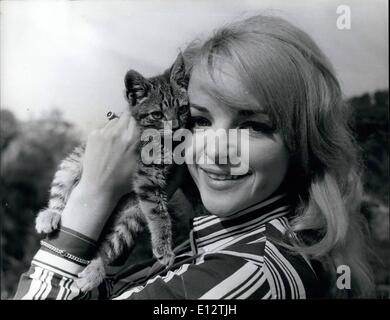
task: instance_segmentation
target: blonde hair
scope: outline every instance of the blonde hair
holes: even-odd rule
[[[368,251],[365,244],[364,225],[361,220],[360,205],[362,194],[360,174],[360,163],[356,145],[348,127],[349,111],[343,99],[339,83],[330,63],[309,35],[283,19],[276,17],[259,15],[223,27],[216,31],[214,35],[205,41],[194,41],[183,52],[189,73],[196,64],[206,66],[206,70],[212,75],[221,59],[234,67],[245,88],[258,99],[260,103],[268,112],[291,155],[290,167],[286,179],[296,188],[298,201],[291,226],[300,241],[291,248],[312,258],[320,260],[331,278],[331,282],[334,286],[332,295],[337,296],[341,290],[335,289],[338,265],[350,266],[352,279],[351,290],[353,296],[369,296],[373,291],[373,281],[366,255]],[[234,103],[239,103],[237,97],[227,96],[216,89],[219,98]]]

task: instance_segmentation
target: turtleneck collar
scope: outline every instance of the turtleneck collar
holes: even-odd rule
[[[227,217],[219,217],[215,215],[197,216],[193,221],[193,233],[194,239],[198,248],[211,246],[214,247],[225,242],[251,232],[255,232],[260,229],[268,222],[274,219],[288,215],[291,208],[291,200],[284,191],[278,191],[265,199],[233,214]]]

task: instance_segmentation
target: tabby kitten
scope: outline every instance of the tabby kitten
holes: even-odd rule
[[[137,170],[133,178],[133,189],[121,199],[105,227],[99,245],[98,254],[80,274],[76,282],[82,291],[88,291],[100,284],[105,276],[105,267],[115,261],[125,251],[130,251],[134,245],[136,235],[147,225],[150,231],[153,253],[162,264],[168,267],[173,263],[174,255],[172,248],[172,228],[168,208],[168,201],[166,191],[167,177],[173,166],[162,163],[150,164],[143,163],[140,156]],[[182,55],[180,54],[171,68],[161,75],[146,79],[136,71],[131,70],[125,75],[126,96],[129,103],[131,113],[137,122],[141,135],[147,129],[157,129],[160,135],[164,135],[164,124],[171,123],[171,130],[176,130],[185,126],[189,113],[187,90],[188,82]],[[40,233],[50,233],[58,228],[61,214],[72,190],[79,181],[82,171],[82,160],[85,149],[85,144],[78,147],[61,163],[52,183],[48,208],[39,213],[36,220],[36,230]],[[142,149],[149,141],[141,141],[139,145],[139,155]],[[165,151],[161,149],[161,156]]]

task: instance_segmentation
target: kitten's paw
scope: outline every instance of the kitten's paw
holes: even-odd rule
[[[40,233],[50,233],[58,228],[58,227],[61,217],[60,213],[56,210],[48,209],[41,211],[38,215],[36,219],[36,223],[35,227],[37,232]]]
[[[78,274],[79,278],[75,281],[77,285],[81,291],[85,292],[89,291],[98,286],[102,283],[105,276],[105,272],[104,263],[100,257],[91,261],[89,265],[81,272]]]
[[[172,250],[164,248],[165,249],[159,250],[153,250],[153,252],[155,256],[162,265],[166,266],[166,268],[169,268],[173,264],[175,257],[175,255]]]

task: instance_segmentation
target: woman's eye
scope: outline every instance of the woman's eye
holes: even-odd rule
[[[251,122],[246,122],[241,125],[240,126],[241,129],[248,129],[253,132],[258,133],[270,134],[274,132],[275,131],[273,127],[267,124],[259,122],[249,121]]]
[[[158,120],[162,118],[163,117],[163,113],[159,111],[153,111],[155,112],[151,112],[150,114],[154,119]]]
[[[211,123],[207,118],[196,116],[197,117],[192,117],[190,121],[191,125],[192,128],[203,127],[207,127],[211,125]]]

